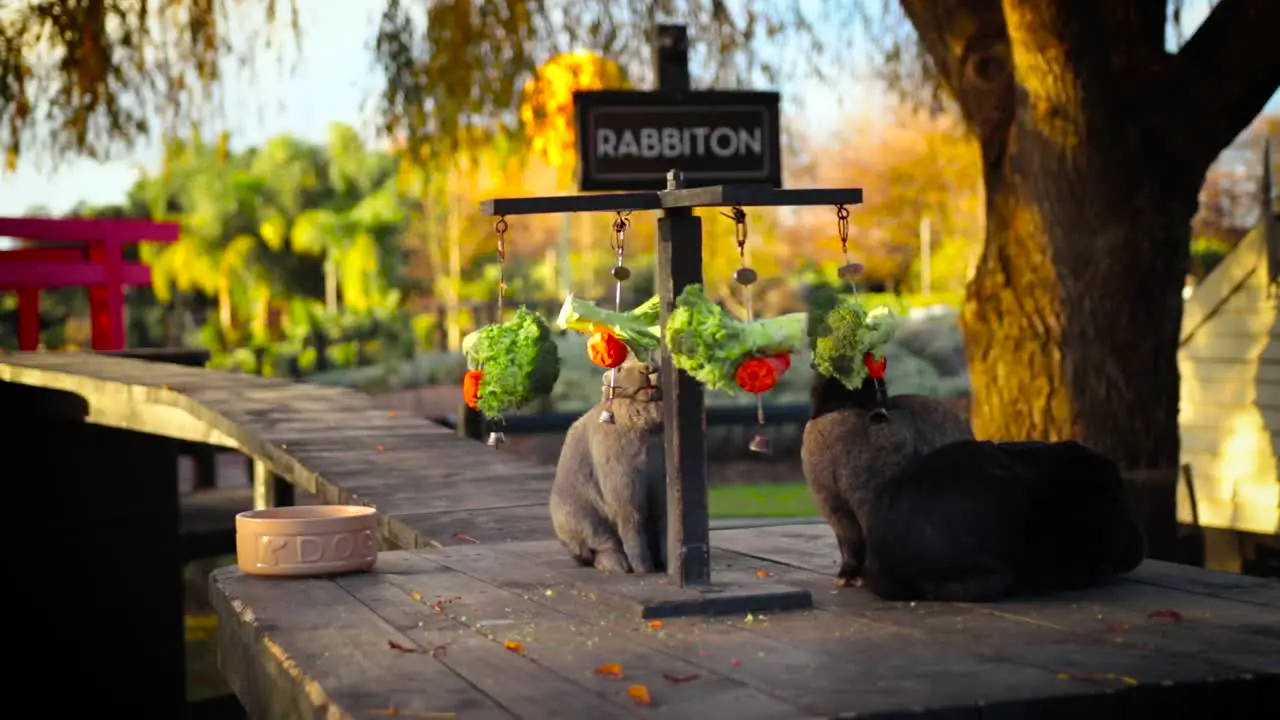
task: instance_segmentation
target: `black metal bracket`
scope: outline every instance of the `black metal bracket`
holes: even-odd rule
[[[595,193],[521,198],[502,198],[483,201],[480,205],[483,214],[495,217],[506,216],[591,212],[622,212],[648,210],[688,209],[721,207],[846,206],[862,204],[864,191],[856,188],[842,189],[781,189],[753,183],[702,187],[636,192]]]

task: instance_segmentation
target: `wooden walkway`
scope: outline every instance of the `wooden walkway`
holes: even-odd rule
[[[614,592],[621,585],[663,581],[633,577],[601,578],[594,570],[575,568],[552,540],[382,553],[375,573],[327,579],[277,581],[246,577],[231,568],[215,572],[211,594],[219,613],[223,667],[250,714],[256,717],[531,719],[663,718],[769,720],[827,717],[1036,718],[1190,717],[1273,718],[1280,707],[1280,583],[1149,561],[1125,580],[1087,592],[988,605],[882,603],[862,590],[833,588],[836,548],[828,528],[811,526],[713,532],[715,577],[761,577],[813,590],[815,610],[761,616],[643,621]],[[627,693],[635,684],[645,687],[652,704],[640,707]]]
[[[79,353],[22,353],[0,356],[0,405],[9,402],[29,406],[40,401],[33,388],[73,393],[88,401],[90,423],[233,448],[264,462],[272,472],[326,502],[369,505],[380,509],[383,546],[389,548],[440,547],[479,541],[544,539],[553,536],[546,505],[554,469],[471,442],[427,421],[380,408],[370,397],[357,391],[131,359]]]

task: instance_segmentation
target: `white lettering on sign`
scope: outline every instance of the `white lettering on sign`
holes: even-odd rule
[[[625,129],[619,131],[609,128],[597,129],[595,147],[598,158],[622,158],[635,157],[647,159],[715,156],[722,158],[763,155],[763,128],[699,127],[686,128],[656,127],[642,127],[637,130]]]

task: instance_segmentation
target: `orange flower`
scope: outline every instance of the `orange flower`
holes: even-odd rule
[[[483,372],[478,370],[470,370],[464,375],[463,386],[464,403],[473,410],[478,410],[478,403],[480,395],[480,389],[483,376]]]
[[[735,379],[740,388],[754,394],[760,394],[766,392],[775,387],[778,381],[790,366],[790,357],[784,354],[770,357],[760,357],[748,359],[739,365],[735,373]]]
[[[606,368],[615,368],[624,363],[629,353],[627,346],[619,340],[609,330],[600,330],[592,335],[587,344],[588,356],[593,363]]]

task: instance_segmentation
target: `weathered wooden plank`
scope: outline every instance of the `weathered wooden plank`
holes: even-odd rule
[[[495,507],[477,509],[411,513],[398,516],[399,523],[414,530],[416,535],[397,540],[402,542],[401,547],[409,547],[413,541],[426,541],[423,546],[445,546],[481,543],[488,544],[503,542],[540,540],[554,536],[546,501],[501,507],[496,504],[505,501],[505,497],[494,497]]]
[[[834,577],[839,564],[839,552],[830,526],[824,525],[800,525],[771,528],[766,533],[756,528],[747,528],[713,531],[712,536],[712,546],[744,555],[804,569]]]
[[[1195,337],[1201,329],[1211,322],[1215,313],[1247,284],[1262,284],[1258,270],[1266,255],[1265,246],[1259,231],[1246,236],[1200,284],[1191,297],[1184,304],[1181,336],[1184,340]]]
[[[1274,579],[1253,577],[1155,561],[1148,561],[1126,576],[1127,580],[1161,587],[1182,592],[1212,596],[1238,603],[1245,603],[1273,608],[1280,608],[1280,581]]]
[[[450,668],[428,653],[405,653],[390,646],[388,641],[414,648],[415,642],[332,581],[323,579],[269,580],[244,576],[232,567],[215,571],[211,578],[211,600],[219,616],[220,665],[228,681],[252,718],[324,718],[330,720],[387,716],[391,707],[412,718],[412,713],[454,713],[461,717],[500,720],[518,717],[456,675]]]
[[[669,621],[666,646],[688,656],[724,658],[727,652],[732,674],[742,673],[745,680],[767,691],[824,712],[875,712],[918,705],[933,708],[975,707],[978,702],[1109,692],[1114,682],[1076,684],[1062,682],[1060,672],[1078,676],[1099,672],[1095,667],[1118,667],[1157,683],[1169,679],[1200,680],[1224,669],[1196,658],[1176,657],[1168,659],[1091,638],[1072,635],[1048,626],[1021,624],[957,605],[880,603],[863,591],[849,590],[849,595],[860,595],[881,606],[873,613],[767,614],[729,622],[748,634],[740,636],[715,635],[714,624]],[[847,666],[859,658],[885,658],[870,668],[859,667],[855,679],[844,679],[836,689],[822,669]],[[506,545],[495,553],[523,555],[527,566],[562,565],[555,561],[537,563],[535,544]],[[573,590],[593,601],[608,603],[608,597],[580,585]],[[1093,708],[1115,708],[1112,697],[1100,693]],[[975,690],[975,679],[967,673],[983,676],[990,696]],[[567,603],[563,585],[554,585],[557,607]],[[1002,640],[1000,653],[983,649],[988,638]],[[901,685],[903,677],[916,685],[916,694]],[[785,683],[768,685],[768,678],[786,677]],[[451,550],[448,555],[476,554],[473,550]],[[984,646],[974,647],[974,636],[984,638]],[[1013,678],[1008,684],[991,678]],[[920,672],[922,662],[931,670]],[[945,670],[935,672],[935,662]]]
[[[1002,617],[1049,626],[1123,646],[1189,657],[1199,657],[1221,666],[1247,672],[1280,673],[1280,631],[1274,627],[1275,613],[1266,608],[1210,596],[1184,592],[1171,592],[1168,588],[1136,582],[1119,582],[1085,591],[1058,594],[1050,598],[1017,599],[977,608]]]
[[[378,572],[339,578],[336,582],[426,652],[435,654],[439,661],[481,691],[526,720],[573,718],[632,718],[641,716],[640,709],[620,692],[617,682],[607,686],[586,668],[570,677],[562,676],[537,661],[537,657],[507,649],[501,639],[512,625],[486,624],[483,617],[473,617],[464,622],[447,613],[434,611],[434,602],[460,595],[474,585],[474,580],[405,552],[380,555]],[[423,592],[438,593],[434,597]]]
[[[1179,353],[1179,366],[1184,379],[1189,376],[1205,381],[1215,380],[1232,381],[1242,377],[1256,377],[1257,381],[1273,385],[1280,382],[1280,362],[1261,362],[1240,358],[1205,358],[1193,357]],[[1256,366],[1256,372],[1250,371]]]
[[[594,668],[615,663],[622,667],[625,679],[622,684],[604,677],[591,679],[601,695],[616,700],[631,683],[646,685],[653,697],[652,709],[665,718],[752,718],[793,718],[805,716],[800,708],[730,680],[689,658],[659,651],[643,637],[651,632],[637,619],[618,620],[608,608],[591,604],[571,606],[577,609],[591,608],[588,613],[569,613],[566,590],[526,588],[527,593],[510,587],[499,588],[484,581],[482,576],[495,575],[507,579],[509,563],[526,565],[519,556],[505,556],[486,546],[419,552],[419,557],[434,563],[443,555],[478,561],[465,563],[465,569],[449,576],[448,587],[432,586],[439,574],[392,578],[394,582],[421,594],[428,603],[442,598],[441,612],[477,628],[487,628],[497,640],[520,642],[530,658],[569,679],[592,676]],[[671,682],[665,677],[688,678],[698,674],[697,681]]]

